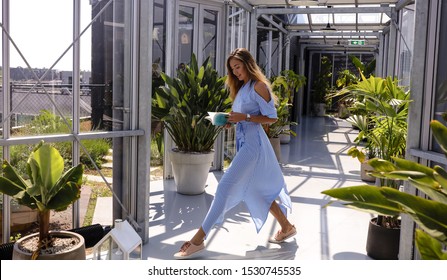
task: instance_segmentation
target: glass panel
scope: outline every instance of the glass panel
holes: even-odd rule
[[[414,9],[403,9],[402,16],[401,32],[400,43],[399,71],[399,80],[401,85],[406,86],[410,86],[410,76],[413,48],[412,50],[414,39]]]
[[[349,23],[351,24],[356,23],[356,14],[352,13],[350,14],[334,14],[334,18],[335,24],[342,24]]]
[[[91,73],[82,80],[90,82],[82,85],[87,96],[84,104],[86,108],[85,112],[86,116],[91,118],[91,130],[104,130],[109,131],[122,129],[123,123],[123,114],[126,108],[123,104],[123,82],[128,78],[124,74],[124,62],[123,64],[124,51],[130,42],[125,37],[125,33],[127,26],[123,16],[126,10],[125,1],[91,1],[90,12],[92,18],[97,18],[89,28],[91,31],[91,37],[87,37],[83,36],[81,50],[86,50],[91,47],[91,51],[86,51],[81,54],[82,61],[91,61]],[[93,19],[88,19],[87,16],[82,16],[83,20],[81,30]],[[82,4],[87,6],[87,1]]]
[[[380,13],[369,13],[367,14],[363,13],[359,13],[358,16],[358,22],[359,24],[366,23],[377,23],[381,22],[381,18],[382,14]]]
[[[152,38],[153,53],[152,70],[152,98],[155,98],[155,88],[165,84],[160,76],[160,72],[165,71],[165,55],[166,31],[165,0],[154,0],[154,24]],[[151,165],[150,176],[151,180],[159,180],[163,178],[163,156],[164,146],[162,123],[159,121],[152,119],[151,128],[151,156],[150,167]]]
[[[230,7],[230,16],[228,32],[229,32],[227,36],[228,40],[228,45],[229,49],[227,49],[227,54],[236,48],[241,47],[247,47],[247,12],[245,12],[240,9],[235,7]]]
[[[438,63],[436,79],[436,88],[434,114],[434,119],[441,121],[445,126],[447,122],[443,120],[443,115],[447,114],[447,66],[445,62],[447,61],[447,53],[443,50],[447,50],[447,36],[444,34],[447,34],[447,6],[444,1],[442,4],[441,19],[439,34],[438,39],[439,37],[438,56]],[[433,141],[433,150],[442,153],[442,151],[436,141]]]
[[[178,67],[182,68],[184,64],[189,64],[193,52],[194,20],[194,8],[185,6],[179,6],[179,19],[178,26],[179,24],[178,37],[178,43],[179,41],[178,48],[179,62]]]
[[[84,170],[85,177],[81,196],[85,198],[80,200],[80,226],[86,226],[99,223],[104,226],[113,224],[112,211],[112,204],[113,170],[114,165],[113,162],[112,139],[93,139],[91,140],[82,140],[81,143],[87,149],[88,154],[81,148],[81,153],[80,162],[84,164],[85,172]],[[93,161],[100,169],[101,174],[95,167]]]
[[[218,12],[213,10],[205,9],[204,8],[203,37],[203,45],[202,49],[203,53],[203,57],[205,60],[208,56],[213,66],[217,65],[216,64],[216,52],[217,30]]]
[[[332,19],[329,14],[311,14],[311,19],[313,24],[327,24],[329,21],[332,25]]]
[[[18,49],[17,51],[11,42],[10,47],[11,107],[12,137],[17,136],[60,133],[64,133],[71,130],[70,124],[67,120],[71,119],[72,111],[71,81],[72,61],[72,50],[71,46],[72,38],[73,4],[68,1],[57,1],[45,0],[39,1],[26,0],[22,1],[10,1],[10,34]],[[59,118],[60,123],[51,129],[37,130],[22,129],[26,126],[32,126],[33,119],[49,112]],[[23,24],[23,22],[31,22],[34,24]],[[23,9],[24,5],[28,8]]]
[[[4,99],[3,90],[3,85],[0,89],[0,132],[0,138],[2,138],[3,134],[3,110],[4,110],[3,106],[4,102],[3,97]],[[3,69],[3,56],[1,56],[0,59],[0,68]],[[0,1],[0,14],[2,14],[2,4],[1,6],[2,1]],[[3,53],[3,49],[2,48],[3,44],[0,44],[0,53]],[[3,32],[1,32],[0,38],[3,42]],[[1,153],[2,153],[2,149],[0,147],[0,153]],[[0,22],[2,22],[2,16],[0,19]],[[1,80],[0,83],[2,83]],[[1,156],[3,154],[1,154],[0,155]],[[1,160],[2,157],[0,157]]]
[[[281,73],[278,72],[280,72],[278,68],[279,66],[279,51],[280,53],[279,44],[279,38],[277,37],[279,33],[277,32],[273,32],[273,36],[278,38],[274,38],[272,41],[272,47],[271,64],[270,73],[271,77],[276,76],[277,76]]]
[[[154,16],[153,14],[154,21],[153,32],[152,36],[153,56],[153,70],[157,72],[160,71],[165,71],[165,55],[166,31],[165,0],[154,0]]]

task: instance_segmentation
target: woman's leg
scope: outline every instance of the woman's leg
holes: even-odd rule
[[[286,233],[290,231],[294,226],[289,222],[287,218],[284,214],[279,206],[276,201],[273,201],[270,208],[270,212],[278,222],[280,224],[281,228],[281,232]]]
[[[205,238],[205,233],[202,228],[201,226],[196,233],[190,241],[191,243],[195,245],[199,245],[202,244]]]

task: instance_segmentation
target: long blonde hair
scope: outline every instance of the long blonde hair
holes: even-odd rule
[[[226,63],[228,75],[226,81],[226,83],[230,91],[230,96],[231,100],[234,100],[239,90],[243,85],[245,81],[240,81],[234,74],[231,68],[230,63],[230,59],[237,59],[243,63],[248,73],[250,80],[263,82],[268,88],[272,96],[276,102],[276,98],[271,89],[271,84],[270,82],[259,67],[251,54],[247,49],[243,48],[237,48],[231,52],[227,59]]]

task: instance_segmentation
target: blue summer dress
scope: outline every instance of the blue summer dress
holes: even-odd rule
[[[231,164],[224,174],[219,182],[214,199],[202,225],[206,237],[213,226],[222,223],[226,212],[244,201],[255,225],[258,233],[266,221],[272,201],[277,199],[283,213],[287,215],[286,207],[291,210],[291,202],[280,166],[269,140],[261,124],[252,122],[241,121],[236,124],[236,144],[237,152]],[[272,97],[268,103],[254,90],[255,81],[250,81],[241,87],[233,103],[232,110],[236,112],[247,113],[251,115],[262,115],[272,118],[277,118],[277,113]]]

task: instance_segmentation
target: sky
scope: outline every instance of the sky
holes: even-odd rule
[[[10,36],[22,53],[32,68],[50,68],[54,63],[64,52],[70,45],[73,41],[73,22],[73,0],[15,0],[10,2]],[[81,70],[87,71],[91,69],[91,34],[90,29],[81,38]],[[90,23],[91,15],[91,6],[88,0],[81,0],[81,32]],[[72,48],[69,50],[54,68],[60,70],[72,70]],[[25,63],[11,44],[11,59],[10,63],[11,67],[26,67]]]

